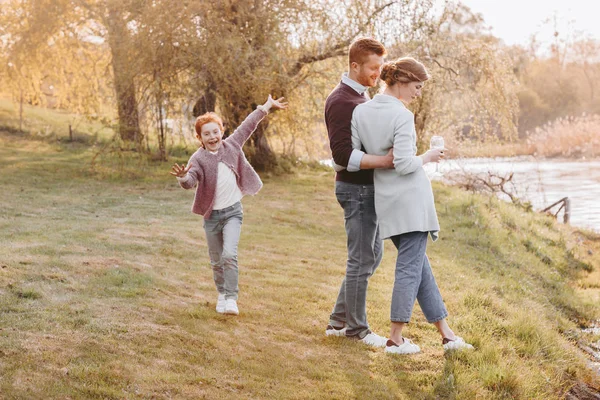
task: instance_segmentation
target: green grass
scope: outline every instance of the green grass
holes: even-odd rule
[[[23,119],[21,129],[32,138],[66,142],[70,139],[69,134],[69,125],[71,125],[73,138],[73,143],[90,144],[98,141],[103,143],[112,137],[113,132],[108,126],[97,119],[87,118],[67,112],[32,106],[24,103],[23,110]],[[20,122],[19,117],[19,104],[11,101],[0,94],[0,127],[4,132],[19,133]]]
[[[422,353],[411,357],[393,357],[342,338],[324,338],[324,329],[345,269],[345,237],[342,212],[333,195],[333,177],[330,171],[302,170],[293,175],[265,178],[265,186],[257,196],[244,198],[244,222],[240,244],[240,317],[227,317],[214,312],[216,296],[200,217],[189,213],[194,192],[181,190],[168,172],[169,166],[141,161],[120,161],[111,154],[93,169],[90,164],[94,149],[0,133],[0,398],[89,399],[185,398],[192,399],[509,399],[560,399],[577,382],[598,385],[575,341],[587,338],[578,329],[599,317],[600,269],[600,238],[592,233],[575,231],[541,215],[523,212],[507,203],[436,184],[434,188],[442,230],[440,241],[429,245],[428,254],[449,312],[451,327],[476,346],[476,351],[444,354],[436,330],[426,322],[418,306],[405,333],[422,347]],[[368,298],[369,321],[374,332],[387,335],[394,265],[394,247],[386,242],[384,261],[370,282]]]

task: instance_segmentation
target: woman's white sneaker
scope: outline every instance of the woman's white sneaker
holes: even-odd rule
[[[216,312],[221,314],[225,312],[226,304],[225,294],[221,294],[221,292],[218,296],[218,298],[216,306]]]
[[[387,338],[378,335],[372,332],[369,332],[364,338],[360,339],[361,342],[370,346],[375,347],[380,347],[382,348],[386,346]]]
[[[447,339],[449,338],[444,338],[442,342],[444,350],[448,351],[451,350],[473,350],[474,348],[472,345],[464,341],[463,337],[455,336],[457,337],[453,340]]]
[[[235,299],[227,299],[226,301],[225,310],[224,314],[234,315],[238,315],[239,313],[237,303]]]
[[[396,344],[394,341],[390,340],[387,341],[385,351],[386,353],[397,354],[414,354],[420,352],[420,347],[408,339],[403,337],[403,343],[400,345]]]

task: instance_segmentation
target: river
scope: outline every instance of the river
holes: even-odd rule
[[[462,170],[475,173],[485,173],[489,171],[499,175],[504,176],[512,172],[516,193],[519,198],[530,201],[536,210],[541,210],[564,197],[568,197],[571,201],[571,210],[570,225],[586,228],[600,232],[600,160],[585,161],[563,160],[552,159],[538,160],[532,157],[518,157],[520,158],[473,159],[444,160],[439,165],[439,170],[443,174],[442,178],[451,177],[454,172]],[[435,169],[435,164],[429,164],[424,167],[430,175]],[[562,210],[558,217],[562,221]]]

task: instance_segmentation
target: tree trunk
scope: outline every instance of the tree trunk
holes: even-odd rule
[[[193,108],[193,114],[195,118],[205,113],[210,112],[214,112],[216,105],[216,86],[212,81],[206,89],[203,96],[198,99]]]
[[[277,158],[270,146],[265,134],[269,124],[267,117],[261,121],[256,129],[244,146],[246,155],[250,163],[256,171],[263,172],[271,170],[277,165]],[[226,130],[227,135],[232,133],[256,107],[256,104],[252,104],[249,99],[235,99],[229,103],[240,105],[230,110],[229,126]]]
[[[163,115],[163,90],[162,86],[161,77],[159,71],[155,69],[153,74],[153,78],[155,83],[155,98],[157,110],[157,119],[159,154],[159,159],[162,161],[167,161],[166,152],[166,136],[164,123],[164,119],[167,115]]]
[[[419,99],[414,110],[415,121],[415,128],[417,136],[417,150],[419,154],[428,150],[429,147],[425,137],[427,133],[426,129],[428,120],[427,104],[432,99],[427,95],[422,95]]]
[[[277,158],[270,146],[266,137],[265,132],[268,127],[268,121],[263,120],[252,135],[246,146],[250,146],[250,151],[247,153],[251,154],[250,163],[257,171],[263,172],[271,170],[277,165]]]
[[[140,128],[134,79],[134,71],[131,70],[133,63],[128,54],[131,52],[129,46],[129,34],[125,21],[118,11],[111,8],[108,12],[108,17],[106,21],[106,25],[108,32],[108,42],[110,47],[112,58],[112,65],[114,77],[114,83],[118,108],[119,130],[119,134],[122,140],[126,142],[132,142],[140,148],[143,138]]]
[[[157,100],[158,135],[159,151],[159,158],[162,162],[167,160],[166,155],[166,138],[163,119],[162,107],[162,103],[159,96]]]
[[[23,92],[22,88],[20,88],[20,92],[19,109],[19,132],[22,133],[23,131]]]

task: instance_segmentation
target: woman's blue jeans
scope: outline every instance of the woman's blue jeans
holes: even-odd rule
[[[411,232],[391,237],[392,241],[398,250],[391,308],[391,321],[409,323],[416,298],[428,322],[433,323],[446,318],[448,314],[434,276],[428,259],[425,253],[427,244],[428,232]]]

